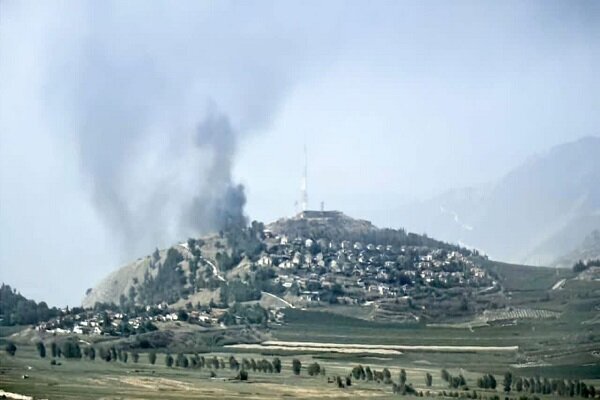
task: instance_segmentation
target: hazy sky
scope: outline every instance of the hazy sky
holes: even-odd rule
[[[557,144],[600,133],[600,1],[556,1],[280,2],[44,2],[0,1],[0,280],[17,287],[25,295],[57,305],[78,303],[85,290],[122,263],[195,233],[199,226],[184,223],[196,198],[219,199],[227,185],[245,184],[248,217],[268,221],[293,214],[303,167],[303,145],[308,147],[310,204],[316,209],[323,200],[326,205],[386,226],[398,204],[427,197],[449,188],[494,180],[531,155]],[[208,147],[199,142],[199,132],[214,116],[226,126],[227,141]],[[214,167],[224,160],[223,188],[214,189]]]

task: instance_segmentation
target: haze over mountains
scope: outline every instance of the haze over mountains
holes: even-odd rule
[[[588,137],[555,147],[543,154],[537,155],[511,171],[499,181],[475,187],[452,190],[427,201],[406,206],[397,215],[400,225],[413,232],[424,232],[436,239],[479,249],[495,260],[522,264],[570,267],[579,259],[591,259],[600,257],[600,159],[600,137]],[[276,233],[296,237],[318,237],[322,235],[340,240],[348,235],[348,231],[369,232],[378,230],[371,223],[340,216],[317,225],[289,225],[289,219],[282,219],[268,226]],[[96,301],[107,302],[129,292],[134,281],[142,282],[149,269],[148,258],[142,258],[110,274],[84,300],[85,306],[92,306]],[[160,256],[165,258],[166,250]]]
[[[484,185],[448,191],[426,201],[410,204],[400,209],[397,218],[411,231],[424,232],[443,241],[456,242],[483,250],[493,259],[535,265],[552,265],[565,264],[556,260],[579,247],[578,254],[586,254],[588,258],[600,255],[580,248],[593,240],[583,240],[600,227],[600,137],[586,137],[579,140],[554,147],[545,153],[537,155],[512,170],[498,181]]]

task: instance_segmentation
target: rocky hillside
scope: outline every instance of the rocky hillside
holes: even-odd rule
[[[108,303],[117,302],[121,295],[125,295],[129,293],[130,288],[137,282],[141,281],[144,277],[151,269],[152,258],[149,256],[137,260],[118,269],[111,273],[105,278],[94,288],[88,290],[82,302],[82,306],[86,308],[92,307],[97,303]]]

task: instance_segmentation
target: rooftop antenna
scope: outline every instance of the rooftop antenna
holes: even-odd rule
[[[301,186],[301,209],[302,211],[306,211],[308,207],[308,203],[307,182],[307,149],[305,144],[304,146],[304,172],[302,181]]]

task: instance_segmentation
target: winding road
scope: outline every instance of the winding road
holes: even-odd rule
[[[206,262],[209,266],[211,266],[213,273],[217,278],[218,279],[224,282],[226,281],[224,277],[220,274],[218,269],[214,263],[200,255],[198,260]],[[189,249],[186,243],[183,243],[176,245],[185,252],[188,258],[193,258],[193,255]]]

